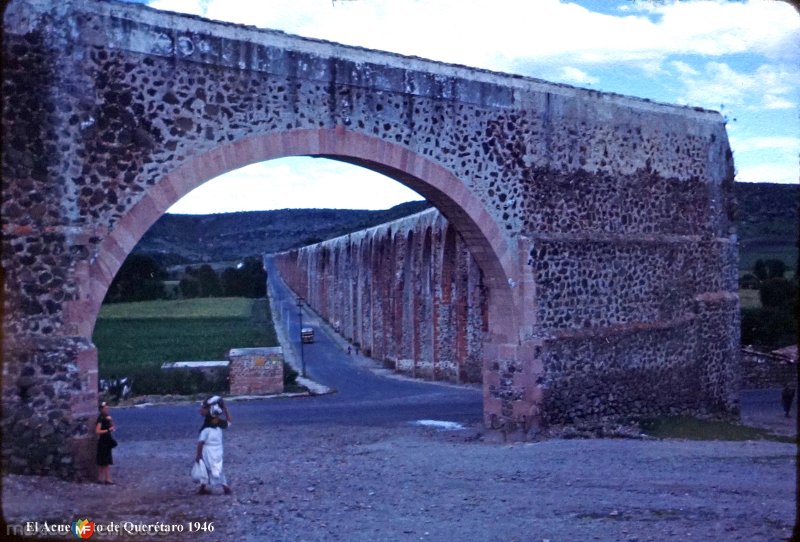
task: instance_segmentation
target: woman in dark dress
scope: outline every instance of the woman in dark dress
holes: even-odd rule
[[[95,431],[98,437],[96,460],[98,467],[98,483],[105,484],[113,484],[110,473],[110,467],[113,463],[112,453],[112,449],[115,444],[112,433],[115,429],[110,413],[110,408],[106,402],[100,403],[100,412],[97,421]]]

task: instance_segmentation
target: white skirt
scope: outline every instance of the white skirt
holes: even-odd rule
[[[228,485],[223,471],[223,446],[209,446],[207,444],[203,446],[202,455],[208,475],[208,485]]]

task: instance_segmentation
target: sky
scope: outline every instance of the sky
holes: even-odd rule
[[[603,0],[306,0],[136,0],[158,9],[188,13],[218,20],[280,30],[297,35],[509,73],[669,103],[691,105],[719,111],[724,115],[735,163],[737,181],[799,183],[800,170],[800,16],[788,2],[768,0],[730,1],[702,0],[669,1]],[[381,209],[422,197],[394,181],[364,169],[323,159],[285,158],[248,166],[203,184],[172,207],[170,213],[193,214],[300,207]]]

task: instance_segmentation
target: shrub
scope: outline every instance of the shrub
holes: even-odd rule
[[[199,297],[200,293],[200,285],[196,278],[190,277],[185,277],[180,280],[179,284],[179,288],[181,295],[184,299],[187,299]]]
[[[132,379],[132,395],[162,395],[167,394],[190,395],[201,393],[226,393],[229,389],[229,373],[227,369],[214,371],[207,375],[204,371],[185,369],[177,369],[163,370],[157,366],[130,366],[124,369],[119,369],[112,374],[109,374],[109,378],[119,378],[126,376]]]
[[[782,347],[791,344],[796,338],[796,322],[791,307],[785,307],[777,308],[770,307],[751,309],[741,309],[741,344],[772,348]]]
[[[782,260],[774,259],[768,259],[765,263],[767,270],[768,278],[783,278],[787,268],[786,264]]]
[[[266,272],[264,271],[262,262],[257,258],[247,258],[235,268],[228,268],[224,270],[221,276],[221,281],[226,296],[238,296],[252,298],[261,298],[266,296]]]
[[[131,395],[174,395],[221,394],[228,393],[230,388],[229,369],[220,369],[207,372],[194,369],[174,369],[164,370],[157,366],[131,366],[117,369],[107,375],[103,374],[103,378],[121,378],[125,376],[130,377],[133,383]],[[293,368],[284,362],[283,384],[285,388],[293,388],[297,386],[296,378],[300,375]]]
[[[793,305],[797,293],[795,284],[783,278],[770,278],[763,282],[760,288],[760,298],[761,302],[764,307],[789,307]]]
[[[197,271],[196,278],[199,283],[201,297],[221,297],[223,294],[223,287],[219,277],[210,265],[203,263]]]
[[[759,280],[764,280],[774,278],[783,278],[785,273],[788,268],[784,261],[777,259],[770,259],[764,260],[758,259],[754,265],[753,272]]]
[[[291,366],[284,362],[283,367],[283,379],[284,387],[291,387],[296,386],[296,380],[299,375],[300,374],[291,367]]]
[[[166,297],[164,282],[166,274],[157,261],[147,255],[131,254],[126,259],[113,280],[106,295],[105,302],[113,303],[162,299]]]

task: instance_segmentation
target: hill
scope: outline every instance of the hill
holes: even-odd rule
[[[800,203],[800,185],[793,185],[766,183],[736,183],[734,189],[738,204],[737,219],[737,232],[740,243],[740,269],[751,269],[757,259],[769,259],[773,258],[782,260],[790,267],[796,270],[798,259],[798,207]]]
[[[245,212],[204,215],[164,215],[148,230],[137,245],[135,252],[152,256],[164,266],[205,262],[235,261],[265,253],[278,252],[329,239],[414,214],[430,207],[426,201],[412,201],[382,211],[323,209],[287,209],[271,211]]]
[[[145,235],[134,251],[154,256],[164,266],[204,262],[228,262],[272,252],[277,252],[332,238],[410,215],[430,207],[424,200],[401,204],[385,211],[319,209],[291,209],[206,215],[163,215]],[[800,185],[757,183],[735,183],[735,193],[738,203],[738,234],[740,241],[740,269],[751,269],[757,259],[779,258],[794,269],[797,265],[798,207]]]

